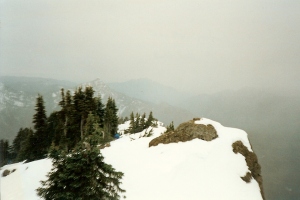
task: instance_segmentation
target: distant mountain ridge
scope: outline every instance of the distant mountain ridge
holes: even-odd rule
[[[154,103],[167,103],[174,106],[188,98],[192,97],[192,95],[188,93],[177,90],[171,87],[165,86],[161,84],[148,79],[134,79],[136,80],[131,80],[124,82],[120,82],[108,83],[109,86],[113,89],[117,91],[125,94],[131,97],[137,98],[146,101]]]
[[[8,77],[1,77],[0,82],[0,134],[1,138],[12,140],[16,135],[19,129],[32,126],[32,117],[34,113],[34,108],[37,94],[43,95],[48,116],[53,111],[59,109],[58,103],[60,100],[60,89],[63,88],[66,90],[74,91],[78,87],[92,86],[95,91],[95,95],[101,95],[103,103],[105,104],[109,96],[115,99],[119,111],[118,112],[119,116],[129,116],[131,112],[147,113],[148,115],[152,111],[155,117],[160,119],[167,124],[173,121],[176,123],[193,117],[191,113],[182,109],[175,107],[165,103],[157,104],[140,100],[123,94],[112,89],[106,84],[99,79],[94,80],[90,82],[79,84],[51,79],[38,78]]]

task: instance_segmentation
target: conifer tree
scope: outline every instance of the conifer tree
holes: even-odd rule
[[[135,129],[136,129],[135,125],[135,121],[133,111],[130,115],[130,120],[129,133],[133,134],[134,132],[135,134]]]
[[[8,163],[9,159],[9,144],[8,140],[1,139],[0,142],[0,167],[2,167],[4,165]]]
[[[115,103],[115,100],[110,97],[109,96],[105,109],[104,126],[105,131],[111,134],[111,136],[115,136],[113,135],[117,132],[118,124],[118,119],[117,112],[118,110]]]
[[[81,199],[83,200],[88,199],[110,199],[112,200],[119,199],[119,194],[126,191],[120,188],[121,180],[124,173],[116,171],[111,165],[104,163],[104,159],[97,146],[101,141],[99,134],[98,123],[92,123],[97,121],[91,113],[88,117],[87,122],[84,128],[84,136],[82,141],[78,143],[72,153],[50,154],[53,161],[53,168],[48,175],[48,180],[42,182],[42,187],[38,188],[37,192],[39,196],[47,200],[57,200],[62,199],[66,200]]]
[[[174,125],[173,120],[170,124],[170,125],[167,126],[167,128],[166,132],[174,131]]]
[[[82,92],[82,87],[79,87],[75,92],[73,99],[74,99],[74,111],[75,109],[74,115],[74,119],[72,135],[70,138],[71,142],[72,140],[72,146],[70,147],[73,147],[80,141],[83,130],[83,126],[85,111],[84,101],[85,97],[83,90]]]
[[[63,137],[64,131],[64,125],[63,121],[61,117],[61,113],[59,111],[55,111],[51,113],[47,120],[47,126],[46,130],[49,140],[49,145],[51,145],[53,143],[54,146],[59,146]]]
[[[47,152],[50,145],[49,144],[48,138],[46,130],[47,124],[47,119],[46,114],[43,97],[40,95],[38,95],[36,104],[36,108],[35,110],[36,112],[33,117],[33,122],[35,131],[33,135],[31,135],[29,144],[28,148],[32,149],[28,151],[31,151],[30,161],[35,160],[41,159],[45,157]]]
[[[20,129],[13,141],[12,146],[13,159],[16,161],[23,161],[19,159],[18,160],[18,156],[23,153],[20,152],[25,149],[26,141],[28,136],[32,130],[28,128],[22,129],[24,128],[20,128]]]
[[[64,124],[63,127],[64,133],[61,137],[60,146],[63,148],[69,149],[75,145],[76,138],[74,132],[75,134],[78,127],[75,123],[74,125],[75,120],[74,118],[75,114],[75,110],[74,106],[73,99],[69,90],[68,90],[65,97],[65,105],[63,109],[62,110],[64,116],[63,120]]]
[[[99,125],[102,129],[104,126],[104,121],[105,111],[105,107],[103,103],[102,102],[101,96],[97,97],[96,100],[95,98],[96,104],[95,114],[98,116],[99,120]]]
[[[146,115],[144,112],[142,116],[141,115],[140,125],[142,130],[144,130],[146,127],[145,128],[146,124],[146,120],[145,122]]]
[[[153,116],[152,111],[151,111],[145,124],[146,129],[147,128],[153,125],[153,120],[155,120]]]
[[[135,126],[135,131],[134,132],[136,133],[141,131],[140,128],[140,117],[139,113],[136,113],[135,117],[134,128]]]
[[[36,141],[33,130],[30,128],[24,128],[26,129],[22,129],[19,135],[21,135],[20,136],[16,142],[14,139],[13,146],[13,150],[17,153],[15,161],[21,161],[26,160],[31,161],[35,160],[35,153],[33,153],[34,149],[33,147]],[[18,145],[19,147],[19,152],[18,149]],[[15,146],[16,144],[16,148]]]

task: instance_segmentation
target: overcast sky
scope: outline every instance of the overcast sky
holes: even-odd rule
[[[276,86],[297,88],[300,84],[300,0],[139,0],[0,0],[0,39],[0,75],[44,77],[83,82],[99,78],[106,82],[120,82],[132,79],[145,78],[182,90],[198,93],[219,91],[225,89],[237,89],[247,86],[263,87]]]

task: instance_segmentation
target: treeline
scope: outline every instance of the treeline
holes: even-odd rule
[[[125,133],[129,133],[132,134],[140,132],[147,128],[151,126],[157,126],[157,118],[156,120],[153,116],[153,114],[151,111],[148,117],[147,119],[145,113],[141,115],[138,113],[134,114],[133,111],[130,116],[130,124],[129,129],[126,130]]]
[[[31,161],[45,158],[51,149],[60,150],[67,152],[71,151],[89,132],[96,132],[100,137],[100,144],[108,142],[112,140],[114,135],[117,131],[118,122],[117,109],[115,102],[110,96],[105,106],[103,103],[101,97],[94,97],[94,91],[92,87],[79,87],[72,95],[69,90],[65,92],[64,89],[61,89],[61,100],[59,103],[61,110],[52,112],[47,118],[45,108],[45,103],[42,96],[39,94],[36,100],[35,112],[33,119],[34,129],[28,128],[21,128],[13,141],[12,145],[9,145],[8,140],[0,140],[0,165],[3,166],[4,164],[26,160]]]

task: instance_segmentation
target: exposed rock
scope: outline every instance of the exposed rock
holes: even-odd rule
[[[261,167],[258,161],[256,154],[253,152],[249,151],[247,147],[240,141],[236,141],[236,142],[232,144],[234,154],[235,153],[239,153],[243,155],[247,164],[248,168],[249,169],[251,173],[248,172],[244,177],[241,177],[244,181],[248,183],[250,182],[252,177],[258,182],[263,199],[265,199],[263,189],[262,179],[261,172]]]
[[[168,132],[154,139],[149,143],[149,147],[154,146],[156,146],[161,143],[164,144],[175,143],[180,142],[184,142],[192,140],[196,138],[201,139],[206,141],[210,141],[218,137],[217,133],[214,127],[210,124],[206,125],[202,124],[195,124],[194,121],[201,119],[199,118],[193,118],[195,119],[181,124],[173,131]]]
[[[11,173],[9,169],[8,171],[7,168],[2,174],[3,177],[6,177],[7,176]]]
[[[103,149],[107,147],[110,147],[111,145],[109,142],[104,144],[103,144],[98,147],[99,149]]]

